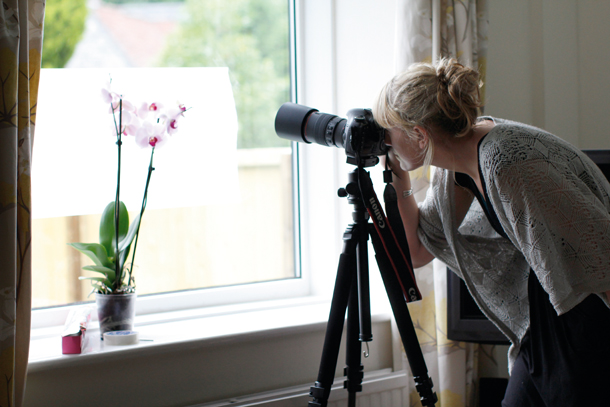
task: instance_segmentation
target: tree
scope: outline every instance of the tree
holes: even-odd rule
[[[85,28],[85,22],[88,12],[86,4],[86,0],[54,0],[46,2],[44,26],[42,64],[42,68],[63,68],[69,60],[73,53],[77,43],[80,41]]]
[[[288,0],[186,0],[186,13],[188,17],[169,39],[161,60],[162,66],[207,67],[228,67],[233,87],[239,123],[238,148],[285,146],[289,143],[277,137],[274,130],[274,117],[282,103],[289,100],[290,79],[289,70]]]

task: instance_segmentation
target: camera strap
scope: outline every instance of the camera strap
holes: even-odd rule
[[[375,233],[370,233],[374,249],[375,249],[380,267],[384,264],[393,270],[400,284],[406,302],[416,301],[422,298],[416,283],[407,240],[398,208],[396,192],[391,184],[387,182],[384,195],[388,216],[387,218],[376,195],[368,172],[359,166],[358,173],[359,186],[365,206],[373,222]],[[386,254],[387,262],[378,254],[382,252]]]

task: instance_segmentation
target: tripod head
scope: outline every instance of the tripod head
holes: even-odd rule
[[[421,300],[421,294],[418,289],[415,278],[407,240],[397,204],[397,195],[391,183],[391,171],[386,171],[384,175],[386,186],[384,193],[384,199],[387,212],[387,217],[381,203],[377,197],[368,171],[359,166],[348,175],[349,182],[345,188],[339,189],[339,197],[348,197],[348,202],[354,205],[353,217],[355,222],[365,222],[372,218],[374,227],[370,232],[374,248],[377,254],[383,253],[387,258],[399,280],[406,302]]]
[[[360,168],[358,168],[349,173],[348,178],[348,183],[345,187],[338,190],[338,196],[342,198],[347,198],[348,202],[353,205],[353,210],[352,217],[355,223],[359,223],[368,222],[370,217],[363,200],[362,194],[360,189],[358,175]]]

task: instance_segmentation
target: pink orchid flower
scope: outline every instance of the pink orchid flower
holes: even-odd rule
[[[164,126],[162,124],[156,123],[154,124],[146,120],[136,133],[136,144],[143,148],[149,146],[156,147],[160,147],[167,142],[167,137]]]
[[[137,113],[139,117],[143,119],[147,117],[149,113],[151,113],[156,116],[159,114],[163,106],[162,104],[156,102],[150,103],[143,102],[137,110]]]
[[[105,89],[101,89],[101,93],[103,101],[105,104],[109,104],[112,103],[114,98],[112,93],[109,90]]]
[[[163,120],[166,125],[166,130],[168,134],[172,135],[176,133],[178,129],[178,120],[183,114],[186,110],[183,105],[179,105],[178,107],[172,108],[168,111],[168,114],[162,116]]]
[[[118,112],[121,100],[122,100],[122,107],[123,111],[135,112],[135,107],[128,101],[122,98],[122,96],[111,90],[110,82],[108,82],[105,87],[101,89],[101,94],[103,102],[111,105],[109,112],[110,113]]]
[[[167,126],[167,133],[171,135],[176,133],[178,129],[178,124],[177,119],[170,120]]]
[[[121,99],[122,101],[122,109],[123,113],[127,111],[128,112],[136,113],[136,109],[134,105],[126,99],[122,99],[121,97],[117,95],[117,99],[113,100],[112,105],[111,103],[110,113],[119,113],[119,112],[121,105]]]
[[[135,116],[133,113],[128,110],[124,109],[122,112],[122,114],[121,121],[123,126],[129,125],[133,120],[134,120]]]
[[[110,104],[116,100],[117,98],[118,100],[118,94],[115,94],[117,93],[111,91],[110,86],[110,82],[107,82],[104,88],[101,89],[101,95],[104,103],[106,104]]]
[[[162,105],[158,103],[152,103],[148,106],[148,110],[152,112],[156,112],[160,110],[162,107]]]
[[[142,119],[145,119],[148,115],[149,112],[148,107],[148,103],[144,102],[138,107],[137,112],[137,116]]]
[[[142,122],[138,116],[134,114],[135,115],[131,115],[129,122],[127,123],[123,134],[127,135],[128,136],[136,136],[138,129],[142,126]]]

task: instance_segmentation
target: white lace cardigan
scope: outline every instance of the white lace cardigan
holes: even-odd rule
[[[456,224],[454,205],[455,180],[453,172],[437,168],[426,198],[420,205],[419,237],[430,252],[445,263],[461,277],[484,314],[508,337],[512,344],[509,353],[509,369],[518,354],[521,341],[529,325],[529,309],[527,286],[530,268],[535,272],[543,288],[549,293],[551,302],[559,315],[565,313],[592,293],[596,293],[610,306],[604,292],[610,290],[610,185],[597,166],[583,153],[568,143],[538,128],[495,118],[496,125],[479,145],[479,164],[488,198],[508,239],[494,232],[476,198],[461,225]]]

